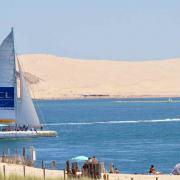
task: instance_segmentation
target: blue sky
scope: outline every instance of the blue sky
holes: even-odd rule
[[[11,26],[14,26],[15,38],[15,47],[18,54],[29,53],[44,53],[72,57],[92,59],[138,60],[153,59],[161,59],[175,57],[180,57],[180,0],[28,0],[0,0],[0,41],[9,33]]]

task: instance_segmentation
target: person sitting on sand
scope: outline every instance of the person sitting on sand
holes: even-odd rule
[[[115,167],[114,172],[115,174],[119,174],[121,172],[116,168]]]
[[[160,174],[160,172],[156,171],[156,170],[154,166],[155,165],[151,165],[150,170],[149,168],[149,173],[155,175]]]

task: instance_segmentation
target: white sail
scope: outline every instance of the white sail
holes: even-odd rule
[[[25,125],[33,128],[40,128],[41,126],[40,122],[38,117],[27,87],[25,79],[20,65],[18,61],[20,76],[20,101],[21,102],[17,103],[17,89],[16,70],[15,53],[14,48],[14,44],[13,29],[11,32],[2,43],[0,46],[0,123],[15,123],[18,125]],[[54,131],[33,131],[28,129],[25,131],[20,129],[18,132],[17,129],[12,129],[9,131],[0,131],[0,138],[14,138],[35,137],[48,137],[57,136],[57,133]]]
[[[11,32],[5,39],[0,46],[0,123],[11,123],[15,121],[16,117],[16,104],[17,100],[16,91],[16,86],[15,61],[14,44],[13,29]]]
[[[17,121],[16,121],[18,125],[29,125],[31,127],[37,128],[41,127],[41,125],[38,117],[36,111],[29,93],[28,88],[26,84],[25,77],[24,79],[23,73],[20,65],[18,61],[19,72],[20,74],[20,102],[18,104]]]

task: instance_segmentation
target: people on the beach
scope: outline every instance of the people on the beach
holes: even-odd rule
[[[98,161],[94,155],[92,158],[92,163],[94,164],[98,164]]]
[[[92,158],[90,156],[87,161],[87,163],[92,163]]]
[[[114,173],[114,166],[111,162],[109,165],[109,173]]]
[[[116,168],[115,169],[113,163],[110,163],[109,168],[109,173],[113,173],[118,174],[121,172]]]
[[[121,172],[116,168],[115,167],[114,172],[115,174],[119,174]]]
[[[149,168],[149,173],[155,175],[160,174],[160,172],[159,172],[155,169],[154,165],[151,165],[150,170]]]
[[[70,160],[66,161],[66,169],[67,175],[70,175],[71,174],[70,161],[68,161]]]
[[[150,170],[149,168],[149,173],[152,174],[156,174],[156,170],[154,166],[155,165],[151,165]]]
[[[72,169],[71,167],[72,171],[72,174],[76,177],[77,176],[77,172],[79,172],[78,162],[77,164],[77,162],[73,162],[72,165]]]
[[[94,155],[91,159],[91,157],[88,158],[87,163],[98,164],[98,161]]]

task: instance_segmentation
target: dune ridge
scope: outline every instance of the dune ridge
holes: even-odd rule
[[[30,54],[28,55],[19,55],[18,58],[23,68],[24,73],[30,88],[32,97],[36,99],[58,99],[81,98],[106,98],[129,97],[180,97],[180,58],[163,60],[143,61],[125,61],[91,60],[83,60],[64,57],[59,57],[51,55],[41,54]]]

